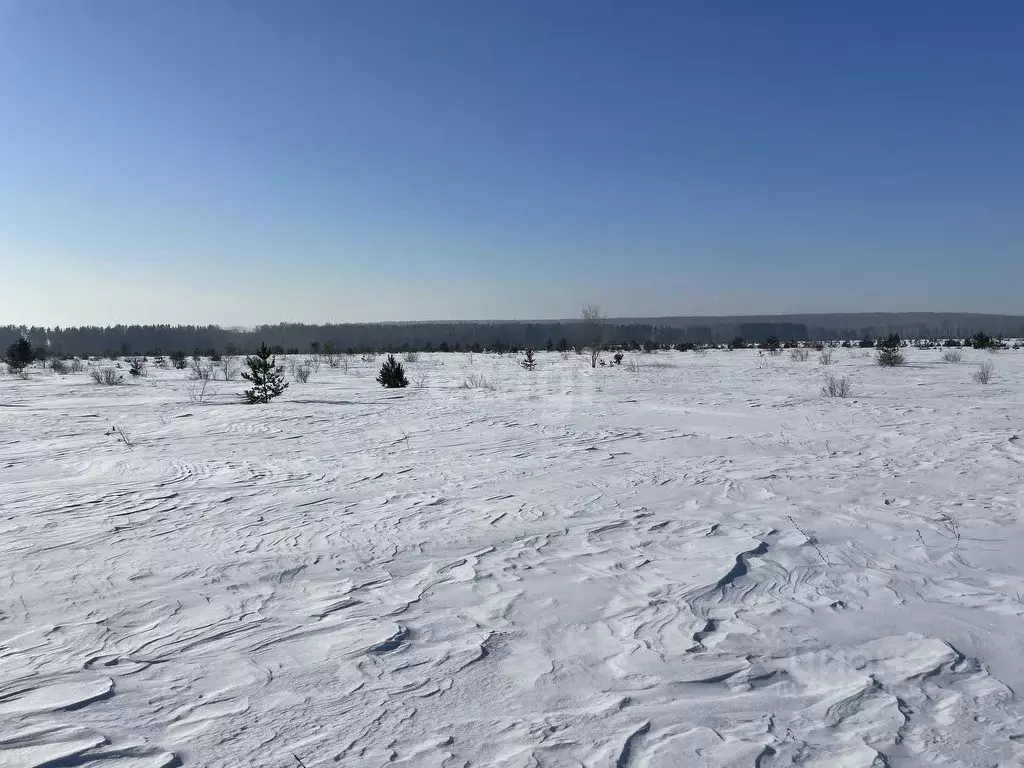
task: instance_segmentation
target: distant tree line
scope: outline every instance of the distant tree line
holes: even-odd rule
[[[239,329],[216,326],[129,325],[43,328],[19,326],[0,327],[0,349],[23,337],[40,354],[72,356],[186,354],[251,354],[265,341],[274,354],[308,352],[313,344],[328,345],[337,352],[454,351],[564,350],[589,344],[587,324],[579,320],[532,322],[431,322],[317,325],[286,323]],[[843,328],[795,322],[748,321],[738,318],[688,324],[680,317],[669,322],[607,321],[602,328],[606,346],[632,348],[725,344],[737,338],[756,344],[772,338],[787,341],[876,339],[895,332],[904,338],[966,338],[981,330],[1010,335],[1024,335],[1024,318],[1010,319],[986,328],[944,320],[933,323],[901,322],[896,317],[883,325]]]

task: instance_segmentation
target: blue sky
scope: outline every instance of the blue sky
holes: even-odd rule
[[[1024,312],[1024,3],[933,0],[833,2],[609,2],[602,0],[88,0],[0,0],[0,321],[54,325],[129,322],[251,324],[256,322],[571,317],[588,301],[617,316],[921,310]]]

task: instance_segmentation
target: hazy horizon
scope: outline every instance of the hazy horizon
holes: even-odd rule
[[[887,321],[895,324],[920,322],[948,325],[962,323],[972,324],[981,330],[986,330],[984,319],[990,319],[995,326],[1024,320],[1024,313],[907,311],[903,312],[832,312],[782,313],[741,313],[729,315],[706,315],[686,314],[664,315],[607,315],[602,312],[604,321],[611,324],[637,325],[649,322],[676,328],[694,327],[707,323],[714,325],[749,323],[795,322],[805,324],[821,323],[838,325]],[[403,320],[383,319],[336,322],[332,321],[312,322],[301,320],[285,319],[249,324],[230,323],[226,324],[199,321],[179,323],[173,322],[106,323],[96,324],[14,323],[0,322],[0,328],[18,327],[64,329],[93,327],[112,328],[120,326],[163,327],[218,327],[226,331],[250,332],[256,329],[281,326],[324,327],[330,326],[419,325],[493,325],[498,326],[568,324],[581,321],[580,316],[568,316],[560,317],[496,317],[423,319],[417,318]]]
[[[242,326],[281,322],[392,322],[574,317],[590,301],[614,317],[776,315],[848,310],[1020,313],[1024,266],[1024,103],[1016,97],[1024,72],[1024,7],[1013,3],[867,2],[847,7],[817,3],[704,5],[516,2],[265,3],[0,0],[0,322],[47,326],[158,323]]]

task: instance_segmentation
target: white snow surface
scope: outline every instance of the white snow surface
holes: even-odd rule
[[[211,402],[189,403],[186,372],[151,368],[148,378],[102,387],[83,374],[0,377],[0,767],[331,766],[844,766],[1016,766],[1024,763],[1024,709],[1015,693],[1024,683],[1024,353],[965,351],[963,363],[943,364],[940,350],[910,350],[905,368],[881,369],[859,350],[836,350],[834,366],[760,356],[754,351],[638,355],[638,372],[541,352],[537,371],[524,371],[514,356],[434,354],[406,364],[409,377],[426,385],[388,391],[375,384],[376,364],[353,358],[347,371],[325,367],[266,407],[239,404],[242,381],[210,383]],[[852,399],[826,398],[819,391],[825,371],[853,379]],[[969,375],[984,360],[997,367],[993,383],[979,386]],[[483,374],[497,389],[459,389],[470,374]],[[129,433],[132,448],[108,433],[115,424]]]

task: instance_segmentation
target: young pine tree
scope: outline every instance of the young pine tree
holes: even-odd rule
[[[884,339],[880,339],[876,346],[878,365],[885,367],[894,367],[904,365],[905,359],[901,347],[901,340],[898,334],[892,333]]]
[[[382,366],[376,381],[386,388],[403,388],[408,386],[408,381],[405,375],[403,366],[394,356],[393,354],[389,354]]]
[[[520,365],[527,370],[532,371],[536,368],[537,362],[534,356],[534,353],[532,349],[527,349],[525,352],[525,360],[520,361]]]
[[[27,366],[31,364],[34,358],[34,353],[28,340],[23,337],[21,337],[7,347],[3,360],[13,373],[21,373]]]
[[[264,404],[283,393],[288,386],[284,381],[284,368],[275,366],[276,360],[271,351],[264,342],[255,354],[246,358],[246,364],[250,370],[241,372],[243,379],[252,383],[252,388],[244,391],[245,400],[251,404]]]

